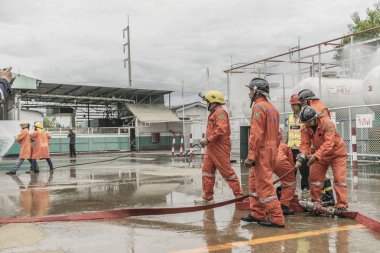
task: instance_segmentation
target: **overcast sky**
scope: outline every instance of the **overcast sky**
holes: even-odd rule
[[[122,46],[126,41],[121,34],[127,23],[127,14],[130,14],[132,70],[133,87],[138,88],[165,89],[179,91],[181,87],[181,80],[185,81],[185,94],[188,100],[195,100],[197,93],[206,89],[207,85],[206,67],[210,69],[210,87],[225,90],[226,84],[226,76],[223,72],[231,63],[231,55],[233,63],[249,62],[287,51],[291,47],[296,46],[299,35],[301,39],[301,46],[305,46],[347,34],[347,24],[352,23],[350,15],[357,10],[364,18],[366,9],[378,1],[368,0],[268,0],[264,1],[254,0],[111,0],[104,1],[94,0],[22,0],[1,0],[0,17],[1,36],[0,51],[0,67],[13,66],[14,70],[47,82],[59,82],[75,84],[100,84],[106,86],[128,86],[128,72],[123,67],[124,54]]]

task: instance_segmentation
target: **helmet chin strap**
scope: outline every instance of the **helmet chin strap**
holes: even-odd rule
[[[210,110],[211,106],[211,103],[209,103],[208,107],[208,111],[212,111]]]
[[[208,110],[210,112],[215,109],[215,107],[218,105],[214,103],[209,103]]]
[[[252,106],[256,99],[257,91],[255,91],[251,99],[250,108],[252,108]]]

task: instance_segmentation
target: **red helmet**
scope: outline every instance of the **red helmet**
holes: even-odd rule
[[[298,100],[298,96],[297,94],[293,94],[290,99],[289,102],[291,105],[302,105],[300,101]]]

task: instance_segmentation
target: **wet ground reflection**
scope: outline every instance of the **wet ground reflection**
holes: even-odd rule
[[[39,250],[62,250],[66,252],[104,252],[111,249],[115,252],[280,252],[376,252],[380,247],[380,235],[371,231],[355,227],[357,223],[351,220],[323,217],[310,217],[301,213],[287,218],[287,228],[283,230],[273,230],[253,224],[240,223],[240,217],[246,215],[246,211],[236,210],[233,204],[211,210],[182,214],[136,217],[110,220],[79,222],[59,222],[18,225],[14,224],[0,226],[0,252],[31,252]],[[67,166],[52,173],[42,164],[40,174],[25,175],[26,167],[15,176],[0,174],[0,183],[2,187],[0,198],[1,207],[0,217],[26,217],[70,214],[131,207],[152,207],[189,206],[193,205],[193,200],[201,195],[201,162],[198,157],[192,164],[179,158],[172,158],[167,156],[144,154],[133,157],[125,157],[109,162],[98,162],[118,155],[108,155],[86,156],[71,160],[63,157],[54,158],[56,166]],[[379,219],[380,166],[376,165],[360,166],[358,185],[353,184],[349,170],[348,176],[350,208],[360,211],[374,218]],[[234,197],[221,177],[216,179],[215,196],[217,200],[224,200]],[[245,190],[248,178],[248,169],[234,165]],[[9,246],[14,231],[18,231],[19,246]],[[33,234],[43,233],[43,238],[36,239],[32,244],[31,228]],[[2,168],[13,165],[13,161],[6,160],[1,163]],[[339,231],[325,231],[332,228],[344,228]],[[77,165],[95,160],[95,164]]]

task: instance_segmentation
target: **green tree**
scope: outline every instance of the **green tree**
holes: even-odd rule
[[[55,128],[59,127],[55,117],[44,117],[43,120],[43,124],[44,128]]]
[[[351,16],[353,23],[348,25],[348,29],[350,34],[360,32],[364,30],[378,26],[380,26],[380,2],[374,4],[374,9],[367,8],[366,13],[367,15],[365,19],[361,19],[358,12],[354,12]],[[376,29],[369,32],[367,32],[353,36],[353,39],[355,42],[367,40],[379,37],[380,29]],[[343,49],[338,46],[338,49],[335,54],[334,57],[335,60],[344,60],[345,58],[343,53]],[[369,45],[368,49],[373,52],[375,51],[380,44],[379,40],[368,44]],[[352,38],[348,37],[341,40],[341,44],[345,45],[351,43],[351,39]]]

